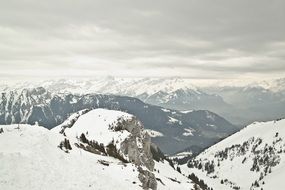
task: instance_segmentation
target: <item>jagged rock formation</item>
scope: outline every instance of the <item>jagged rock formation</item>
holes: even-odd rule
[[[154,162],[152,158],[152,154],[150,149],[151,143],[151,139],[148,133],[144,131],[143,130],[143,126],[137,119],[133,118],[132,119],[126,122],[121,122],[119,121],[118,125],[120,126],[121,130],[126,130],[131,133],[131,136],[130,136],[123,141],[121,145],[121,150],[124,154],[128,156],[129,159],[137,165],[144,165],[151,171],[153,171],[154,166]]]

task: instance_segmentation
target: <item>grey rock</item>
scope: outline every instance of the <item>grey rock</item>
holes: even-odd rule
[[[124,120],[123,121],[125,122],[119,122],[117,125],[117,129],[119,125],[121,129],[122,130],[126,130],[131,133],[130,137],[129,137],[122,142],[121,147],[121,151],[128,157],[130,161],[134,163],[138,166],[145,166],[151,171],[153,171],[154,167],[154,163],[150,149],[151,141],[151,139],[147,132],[143,131],[143,127],[142,123],[135,118],[131,118],[133,119],[128,121]]]
[[[142,183],[142,186],[144,190],[149,189],[156,190],[157,188],[157,182],[154,174],[147,170],[143,170],[140,166],[139,169],[139,179]]]

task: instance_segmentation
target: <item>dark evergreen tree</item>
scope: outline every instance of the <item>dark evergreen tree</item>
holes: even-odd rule
[[[181,172],[181,171],[180,167],[177,167],[177,170],[180,174]]]
[[[80,136],[80,141],[84,143],[87,143],[88,145],[89,142],[85,135],[84,134],[83,132]]]

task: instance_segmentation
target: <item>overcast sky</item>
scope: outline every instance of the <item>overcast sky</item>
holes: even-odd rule
[[[107,75],[133,77],[138,76],[145,76],[162,77],[175,76],[199,79],[219,79],[226,78],[230,79],[261,78],[275,78],[285,76],[285,0],[279,0],[139,0],[99,0],[7,0],[0,0],[0,77],[60,77],[103,76]]]

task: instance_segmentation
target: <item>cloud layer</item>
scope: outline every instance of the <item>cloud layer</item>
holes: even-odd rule
[[[181,0],[177,1],[169,0],[143,1],[129,0],[113,1],[85,0],[63,0],[59,1],[25,0],[18,1],[12,0],[7,1],[1,0],[0,13],[0,76],[18,76],[27,77],[31,76],[56,77],[112,75],[119,76],[176,76],[202,79],[276,77],[285,76],[285,8],[285,0],[250,0],[215,0]]]

